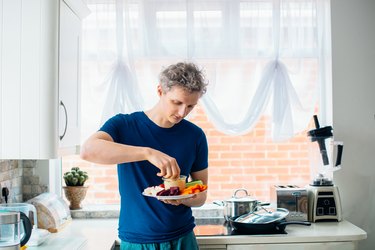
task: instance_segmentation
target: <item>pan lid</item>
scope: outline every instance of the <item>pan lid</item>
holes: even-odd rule
[[[239,217],[235,219],[235,222],[245,223],[256,224],[266,224],[281,220],[285,218],[289,213],[288,209],[280,208],[275,209],[260,207],[263,210],[248,213]]]
[[[240,188],[241,189],[236,189],[233,194],[231,199],[225,200],[228,202],[243,202],[258,201],[250,195],[248,193],[246,189]],[[243,194],[238,195],[241,191]]]

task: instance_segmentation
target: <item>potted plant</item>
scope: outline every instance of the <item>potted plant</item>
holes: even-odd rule
[[[84,186],[85,182],[89,178],[87,172],[80,170],[79,167],[72,167],[71,171],[65,172],[63,178],[66,185],[66,186],[63,187],[65,195],[65,196],[70,203],[70,206],[69,206],[71,210],[81,209],[81,201],[85,198],[88,187],[89,186]]]

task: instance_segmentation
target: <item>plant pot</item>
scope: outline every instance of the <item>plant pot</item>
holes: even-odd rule
[[[72,210],[82,209],[81,208],[81,202],[85,197],[87,192],[88,186],[66,186],[64,187],[63,187],[66,199],[70,202],[70,204],[69,208]]]

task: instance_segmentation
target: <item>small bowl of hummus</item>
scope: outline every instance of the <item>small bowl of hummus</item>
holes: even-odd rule
[[[166,190],[171,188],[172,187],[178,187],[180,192],[184,190],[185,189],[186,179],[187,177],[184,175],[180,175],[180,177],[176,179],[167,178],[163,178],[164,183],[164,187]]]

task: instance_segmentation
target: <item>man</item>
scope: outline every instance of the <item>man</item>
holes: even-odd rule
[[[156,186],[162,183],[162,177],[175,179],[182,175],[189,176],[193,180],[201,180],[206,186],[208,179],[208,148],[205,134],[199,127],[184,119],[193,109],[197,104],[199,99],[206,91],[206,84],[202,73],[194,63],[178,63],[169,66],[160,73],[157,91],[160,98],[154,107],[145,112],[137,112],[130,114],[118,114],[110,119],[82,145],[81,157],[86,160],[102,164],[117,164],[119,187],[121,199],[121,205],[118,231],[121,242],[121,249],[182,249],[193,250],[198,248],[193,229],[195,225],[191,207],[203,205],[206,200],[206,192],[199,193],[188,199],[174,200],[161,200],[141,195],[144,189],[151,186]]]

